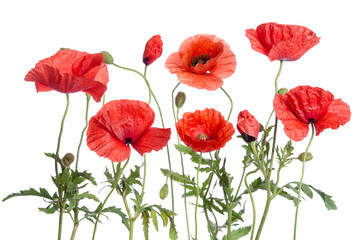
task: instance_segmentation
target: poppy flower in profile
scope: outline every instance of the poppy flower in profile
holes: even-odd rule
[[[179,51],[171,54],[166,61],[165,65],[172,74],[176,74],[179,81],[186,85],[200,89],[213,90],[220,88],[223,84],[223,79],[230,77],[234,72],[236,68],[236,58],[229,46],[221,39],[214,35],[200,34],[188,38],[182,42],[179,48]]]
[[[114,162],[120,162],[126,160],[130,155],[130,144],[140,155],[151,152],[153,150],[157,151],[162,149],[169,142],[171,131],[169,127],[168,129],[151,127],[154,121],[155,113],[148,104],[140,101],[132,100],[115,100],[109,102],[102,107],[97,114],[90,119],[89,123],[89,127],[87,131],[87,144],[89,148],[100,156],[105,157]]]
[[[39,61],[33,69],[29,71],[25,77],[25,81],[35,82],[37,92],[44,92],[54,90],[67,94],[82,91],[91,95],[96,102],[100,101],[107,88],[107,84],[109,80],[107,67],[103,60],[104,57],[102,53],[91,54],[74,50],[60,50],[54,55],[48,58]]]
[[[309,129],[309,124],[314,124],[317,136],[323,131],[328,128],[336,129],[348,122],[350,120],[351,114],[350,107],[340,99],[335,99],[333,94],[320,88],[307,86],[300,86],[290,90],[284,96],[280,94],[275,96],[273,103],[276,116],[283,124],[285,133],[291,140],[298,141],[302,140],[307,136]]]
[[[259,123],[253,115],[251,114],[246,110],[240,112],[238,116],[237,127],[238,130],[244,140],[249,143],[256,140],[258,138],[259,130]]]
[[[202,111],[197,110],[193,113],[184,113],[182,118],[176,124],[176,128],[181,140],[189,147],[198,152],[210,152],[224,147],[227,142],[231,139],[235,131],[231,123],[225,120],[221,113],[213,109],[206,109]]]
[[[151,64],[161,56],[163,51],[163,43],[160,35],[156,35],[152,37],[151,37],[147,43],[146,44],[143,56],[143,63],[147,66],[149,66]]]
[[[246,29],[246,35],[250,40],[252,49],[265,55],[269,58],[270,61],[278,60],[293,61],[297,60],[301,57],[310,49],[319,43],[320,38],[311,30],[305,27],[296,25],[288,25],[271,22],[259,25],[256,29]]]

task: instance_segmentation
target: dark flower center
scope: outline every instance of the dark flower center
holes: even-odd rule
[[[207,61],[211,59],[211,57],[207,54],[200,54],[202,55],[194,56],[190,63],[190,66],[195,66],[199,63],[203,64],[202,65],[206,64]]]
[[[314,123],[315,119],[313,118],[309,118],[308,121],[310,123]]]
[[[126,137],[125,141],[126,139],[126,143],[127,145],[132,143],[132,138]]]

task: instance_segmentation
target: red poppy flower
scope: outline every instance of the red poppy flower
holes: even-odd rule
[[[238,116],[237,127],[238,130],[241,135],[246,142],[250,142],[254,141],[258,138],[259,130],[259,123],[254,116],[250,114],[247,110],[245,110],[240,112]]]
[[[91,95],[97,103],[100,101],[102,96],[108,87],[106,85],[109,80],[107,67],[103,60],[104,57],[102,53],[91,54],[74,50],[60,50],[54,55],[48,58],[39,61],[33,69],[29,71],[25,77],[25,81],[35,82],[37,92],[42,92],[54,90],[63,93],[73,93],[82,91]]]
[[[114,162],[118,162],[126,160],[130,155],[130,145],[140,154],[148,153],[153,150],[157,151],[166,146],[170,138],[171,131],[170,128],[167,129],[151,127],[154,121],[155,114],[148,104],[140,101],[132,100],[114,100],[104,105],[95,116],[92,117],[89,122],[89,127],[87,131],[87,144],[89,148],[100,156],[105,157]]]
[[[200,35],[193,36],[185,40],[180,46],[179,51],[171,54],[168,58],[165,65],[172,74],[176,74],[179,81],[187,85],[200,89],[215,90],[219,88],[223,85],[223,79],[229,77],[234,73],[236,66],[236,58],[234,54],[230,49],[229,45],[227,44],[221,39],[213,35],[200,34]]]
[[[162,55],[163,47],[163,43],[160,35],[156,35],[152,37],[149,40],[146,44],[143,56],[143,63],[147,66],[151,64],[156,60]]]
[[[176,124],[176,128],[181,140],[189,147],[191,147],[194,151],[199,152],[209,152],[220,149],[225,146],[226,142],[230,140],[235,131],[231,123],[225,120],[221,113],[213,109],[206,109],[202,111],[197,110],[193,113],[184,113],[183,118],[179,120]]]
[[[316,36],[314,32],[307,28],[302,26],[292,25],[278,24],[273,22],[259,25],[256,30],[254,29],[246,29],[246,35],[250,40],[252,49],[265,55],[268,56],[270,61],[279,60],[293,61],[297,60],[302,56],[310,49],[319,43],[320,38]]]
[[[325,129],[329,128],[336,129],[341,125],[343,125],[350,120],[351,114],[349,106],[340,99],[334,99],[333,94],[320,88],[307,86],[299,86],[291,90],[283,96],[280,94],[276,95],[273,103],[276,116],[283,124],[285,133],[291,140],[298,141],[302,140],[307,136],[309,129],[309,124],[314,124],[316,131],[316,135],[318,135]]]

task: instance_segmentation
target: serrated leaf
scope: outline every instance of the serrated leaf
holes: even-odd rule
[[[313,193],[311,189],[310,189],[308,185],[304,184],[302,184],[301,190],[310,198],[312,199],[313,197]]]
[[[247,226],[247,227],[240,228],[232,231],[231,232],[230,240],[236,240],[241,238],[242,237],[247,235],[250,231],[251,230],[251,226]],[[227,235],[225,235],[222,240],[226,240],[227,239]]]
[[[162,173],[166,176],[171,176],[172,180],[182,183],[193,185],[195,185],[196,184],[192,181],[191,181],[189,176],[185,176],[185,177],[180,174],[176,172],[171,172],[167,169],[161,169]]]
[[[97,202],[99,202],[99,200],[95,195],[88,192],[83,192],[85,193],[77,194],[73,197],[78,200],[84,199],[85,198],[93,200]]]
[[[39,208],[38,207],[39,211],[43,212],[47,214],[54,214],[56,211],[56,209],[50,205],[51,206],[49,206],[46,208]]]
[[[169,236],[169,238],[172,240],[177,240],[178,238],[178,234],[176,230],[175,226],[172,222],[170,225]]]
[[[122,219],[122,223],[126,226],[129,231],[130,229],[129,220],[126,214],[122,212],[120,208],[116,208],[115,206],[111,206],[111,207],[106,208],[102,210],[102,213],[108,213],[106,212],[114,213],[121,217]],[[96,210],[97,213],[99,210],[98,208],[98,211]]]
[[[330,210],[337,210],[337,207],[334,201],[333,199],[332,201],[332,196],[329,195],[320,190],[313,187],[314,186],[309,185],[309,187],[310,187],[318,193],[323,200],[327,209]]]
[[[150,213],[154,227],[155,227],[156,231],[158,231],[158,222],[156,213],[151,207]]]
[[[149,238],[149,217],[147,211],[143,211],[141,215],[142,220],[143,218],[142,225],[143,223],[143,228],[145,240],[148,240]]]
[[[45,198],[51,200],[53,200],[52,196],[50,195],[46,189],[42,188],[38,189],[40,190],[38,191],[33,188],[28,189],[30,190],[22,190],[18,193],[13,193],[9,195],[2,200],[3,202],[13,197],[22,196],[35,196]]]

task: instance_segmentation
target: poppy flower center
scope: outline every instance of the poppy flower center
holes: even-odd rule
[[[132,138],[126,137],[125,142],[126,140],[126,144],[131,144],[132,142]]]
[[[309,118],[308,121],[310,123],[314,123],[315,119],[313,118]]]
[[[190,66],[195,66],[199,63],[203,65],[206,64],[207,61],[211,59],[212,58],[208,55],[210,54],[199,54],[201,55],[194,56],[190,63]]]
[[[247,134],[243,132],[242,131],[241,135],[244,140],[248,143],[252,142],[256,140],[256,138]]]
[[[206,141],[208,137],[207,136],[205,133],[201,133],[196,137],[199,139],[205,140]]]

